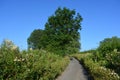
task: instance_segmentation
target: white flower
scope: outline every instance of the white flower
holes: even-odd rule
[[[17,57],[13,60],[16,61],[17,61]]]
[[[14,45],[15,46],[12,46],[11,50],[16,50],[18,47]]]
[[[22,60],[22,58],[18,59],[17,57],[13,60],[16,61],[20,62],[21,61],[25,61],[24,57]]]
[[[30,48],[30,52],[31,51],[34,49]]]
[[[25,61],[25,59],[22,59],[22,61]]]

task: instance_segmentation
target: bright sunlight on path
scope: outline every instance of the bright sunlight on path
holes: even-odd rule
[[[88,80],[88,78],[85,71],[82,66],[83,65],[79,64],[79,60],[78,62],[75,58],[72,58],[69,65],[68,66],[65,71],[64,71],[60,77],[57,77],[59,78],[55,80]]]

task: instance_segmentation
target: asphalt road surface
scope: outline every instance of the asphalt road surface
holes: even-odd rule
[[[60,75],[62,76],[60,76],[55,80],[88,80],[88,77],[86,72],[82,66],[79,62],[80,61],[78,61],[74,58],[72,58],[68,66],[65,71]]]

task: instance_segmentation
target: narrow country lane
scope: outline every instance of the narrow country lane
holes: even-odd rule
[[[55,80],[88,80],[88,78],[86,74],[87,74],[81,64],[79,64],[79,60],[78,62],[75,58],[72,58],[68,66],[64,72],[63,72],[61,76],[60,76]]]

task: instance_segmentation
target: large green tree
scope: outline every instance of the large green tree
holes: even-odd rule
[[[29,38],[28,39],[27,38],[28,48],[37,49],[41,49],[43,47],[42,40],[43,34],[43,30],[39,29],[35,29],[31,34]]]
[[[81,24],[82,18],[78,12],[77,15],[75,10],[71,10],[66,8],[58,8],[55,12],[55,14],[54,14],[48,18],[48,21],[45,26],[45,40],[47,43],[47,47],[46,45],[47,50],[52,51],[56,53],[74,53],[78,51],[79,51],[80,47],[80,41],[79,43],[80,37],[79,29],[80,31],[81,29]]]
[[[80,33],[79,33],[81,29],[81,24],[82,18],[78,12],[77,14],[75,10],[71,10],[66,8],[58,8],[53,15],[48,18],[48,20],[45,25],[45,29],[43,30],[39,30],[41,29],[35,30],[33,31],[28,39],[28,44],[29,48],[36,49],[40,49],[42,48],[51,52],[63,54],[75,53],[79,51],[80,49],[80,41],[79,43],[80,37]]]

